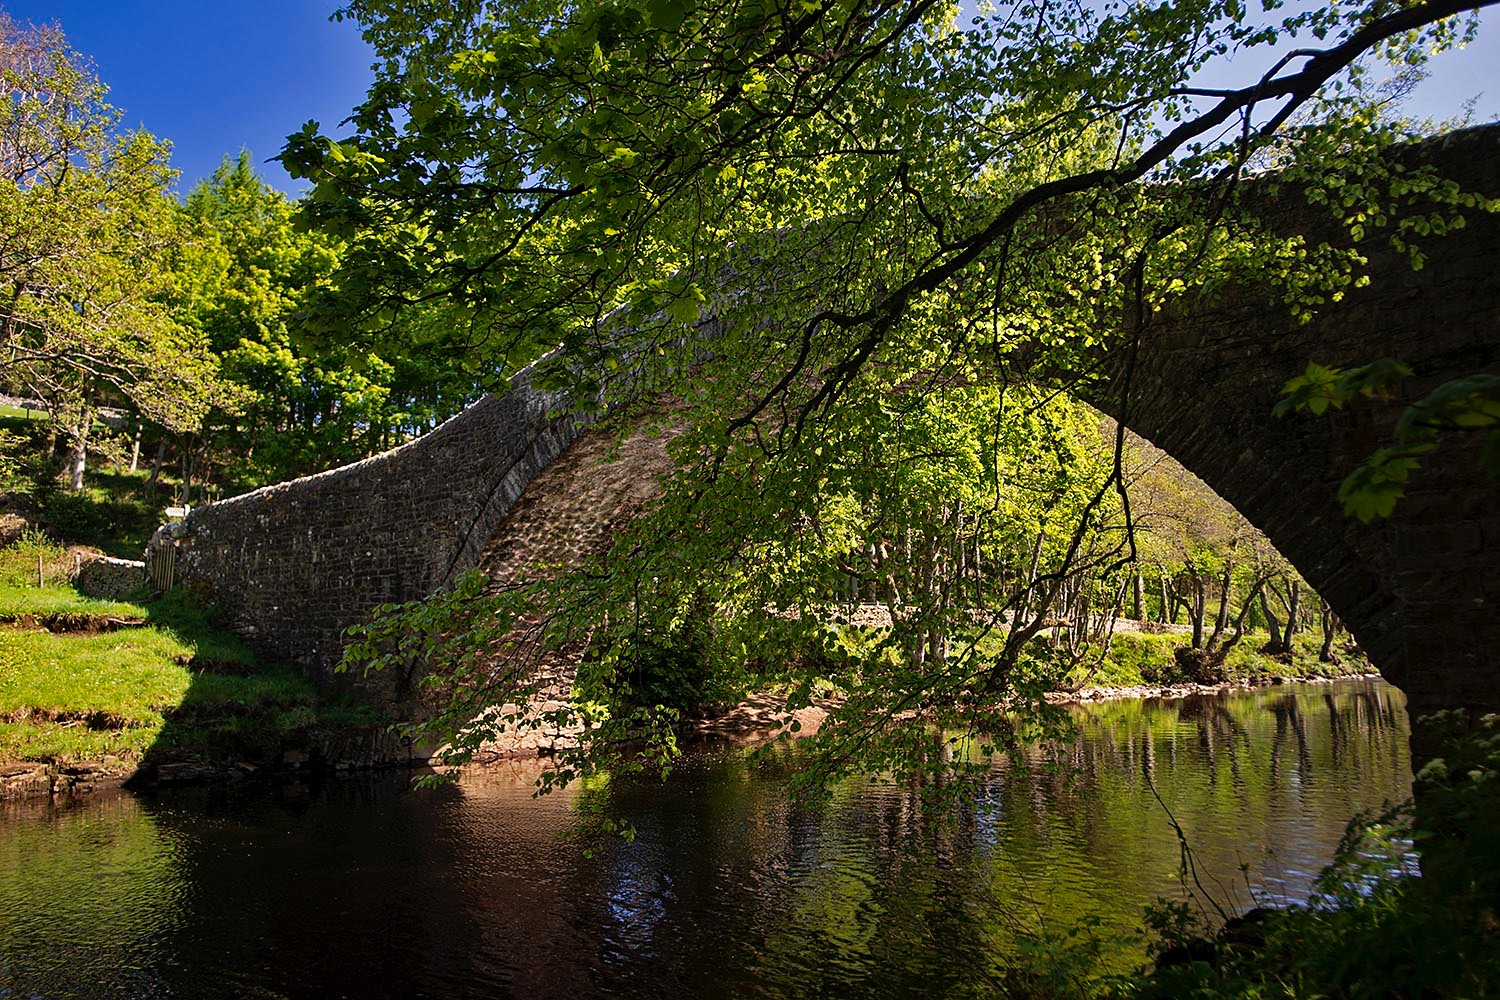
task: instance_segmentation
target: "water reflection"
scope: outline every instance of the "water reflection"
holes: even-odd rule
[[[1227,898],[1301,899],[1353,813],[1408,794],[1405,717],[1398,693],[1380,683],[1350,682],[1171,702],[1123,702],[1080,708],[1077,738],[996,763],[979,799],[942,824],[923,821],[923,789],[914,784],[849,780],[818,810],[790,806],[785,787],[797,751],[747,769],[739,751],[695,751],[665,784],[635,780],[533,800],[529,766],[488,769],[445,792],[413,792],[395,775],[249,797],[203,791],[0,809],[0,996],[474,997],[680,994],[686,996],[940,995],[993,987],[1018,929],[1100,917],[1108,928],[1133,929],[1145,901],[1177,891],[1178,845],[1153,787],[1193,843],[1200,872]],[[604,796],[638,828],[635,844],[607,843],[592,853],[559,835],[587,796]]]

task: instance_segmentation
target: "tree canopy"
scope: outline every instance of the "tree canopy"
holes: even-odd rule
[[[193,426],[221,396],[213,360],[194,333],[178,324],[163,301],[173,287],[172,254],[190,237],[166,195],[174,176],[167,163],[168,146],[145,131],[121,131],[118,112],[104,101],[105,89],[84,58],[70,50],[57,27],[21,26],[0,12],[0,279],[5,289],[0,314],[0,350],[6,382],[46,401],[71,442],[70,478],[75,489],[80,486],[95,413],[103,395],[126,400],[152,420],[176,429]]]
[[[296,204],[262,182],[244,150],[178,200],[168,143],[142,130],[127,131],[88,59],[70,47],[59,25],[23,25],[0,13],[0,283],[0,388],[40,402],[67,448],[65,479],[74,491],[82,489],[89,454],[104,454],[136,469],[143,438],[157,438],[151,497],[169,443],[181,462],[180,502],[315,472],[387,449],[433,426],[476,397],[481,390],[463,352],[419,349],[448,335],[442,303],[406,311],[385,341],[401,350],[313,336],[305,319],[333,281],[343,243],[336,238],[296,227]],[[51,467],[38,471],[38,495],[50,492]]]

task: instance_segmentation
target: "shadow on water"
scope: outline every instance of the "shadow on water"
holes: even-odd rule
[[[227,770],[236,775],[286,766],[331,767],[340,762],[367,764],[377,760],[404,760],[410,750],[387,732],[388,722],[379,712],[329,685],[318,685],[293,666],[265,662],[215,621],[213,611],[178,589],[147,604],[148,624],[170,633],[191,650],[189,682],[179,701],[163,710],[164,723],[143,757],[132,787],[150,787],[161,775],[185,780]]]
[[[0,810],[0,987],[42,996],[442,997],[648,995],[801,997],[991,994],[1027,932],[1098,917],[1102,933],[1131,932],[1145,902],[1179,893],[1177,841],[1150,788],[1154,785],[1193,842],[1201,871],[1238,900],[1302,898],[1354,812],[1409,793],[1404,716],[1393,688],[1364,682],[1173,701],[1106,703],[1076,710],[1077,736],[997,764],[976,801],[941,823],[924,813],[924,790],[915,783],[851,778],[816,809],[790,803],[786,782],[799,763],[795,746],[748,769],[739,750],[694,750],[666,782],[621,778],[533,800],[534,766],[517,763],[478,771],[442,792],[413,791],[401,775],[368,775],[315,787],[291,783],[264,793],[201,789]],[[583,843],[562,837],[580,812],[603,803],[636,826],[637,840]]]

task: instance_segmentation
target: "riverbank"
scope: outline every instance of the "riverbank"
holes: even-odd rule
[[[32,536],[0,551],[0,798],[79,793],[121,784],[241,779],[261,772],[294,771],[320,765],[350,768],[400,759],[405,749],[388,734],[382,714],[323,691],[289,665],[265,661],[235,636],[215,626],[213,612],[182,592],[156,598],[133,594],[131,600],[103,600],[80,595],[56,564],[65,560],[62,548]],[[38,564],[46,585],[36,586]]]
[[[1289,684],[1320,684],[1352,679],[1380,679],[1380,675],[1364,665],[1349,671],[1310,676],[1272,674],[1208,684],[1189,683],[1160,685],[1148,684],[1127,686],[1087,687],[1074,691],[1061,691],[1049,693],[1046,700],[1053,704],[1085,704],[1127,699],[1178,699]]]
[[[384,766],[424,766],[427,762],[392,734],[380,713],[320,689],[289,665],[264,661],[237,637],[217,626],[213,611],[182,591],[153,599],[138,593],[128,600],[86,598],[67,582],[68,550],[27,531],[0,552],[0,798],[82,793],[128,782],[138,785],[256,780],[272,776],[359,770]],[[1368,663],[1347,648],[1336,663],[1319,662],[1317,643],[1308,637],[1288,656],[1272,657],[1258,651],[1268,637],[1250,635],[1214,668],[1224,676],[1214,683],[1202,683],[1183,675],[1196,662],[1180,653],[1191,637],[1181,631],[1133,631],[1117,635],[1103,660],[1064,679],[1067,688],[1048,697],[1058,703],[1140,698],[1178,698],[1240,688],[1368,673]],[[745,743],[775,739],[786,727],[810,736],[839,704],[833,695],[789,715],[775,694],[763,692],[683,727],[688,735]],[[509,757],[548,756],[567,735],[538,732],[492,755]]]
[[[1115,635],[1107,653],[1091,667],[1071,671],[1064,680],[1064,687],[1044,696],[1051,705],[1086,704],[1132,699],[1178,699],[1296,683],[1324,683],[1353,678],[1376,678],[1380,676],[1357,648],[1345,643],[1331,662],[1320,659],[1321,641],[1312,636],[1296,636],[1291,653],[1271,655],[1263,650],[1270,638],[1267,633],[1249,634],[1213,667],[1219,679],[1208,681],[1189,679],[1188,672],[1197,659],[1191,654],[1191,632],[1170,627],[1162,631],[1132,630]],[[766,742],[790,731],[805,737],[814,734],[842,701],[835,691],[814,700],[812,704],[789,714],[777,692],[753,692],[729,709],[690,721],[685,728],[694,737],[743,744]]]
[[[812,704],[791,713],[786,712],[783,698],[772,692],[759,692],[748,697],[724,713],[692,721],[687,730],[695,738],[746,745],[768,742],[788,732],[800,737],[814,735],[842,701],[836,697],[815,698]],[[1269,673],[1211,684],[1185,683],[1087,687],[1074,691],[1056,691],[1045,695],[1049,703],[1059,705],[1082,705],[1125,700],[1173,700],[1291,684],[1328,684],[1351,679],[1379,679],[1379,675],[1362,663],[1344,672],[1332,672],[1320,675],[1288,675]]]

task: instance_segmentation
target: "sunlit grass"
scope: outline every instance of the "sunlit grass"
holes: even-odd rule
[[[259,668],[248,674],[221,674],[192,670],[196,649],[204,644],[185,642],[167,628],[142,627],[92,635],[55,635],[38,631],[0,631],[0,719],[12,720],[0,725],[0,758],[78,761],[109,755],[136,760],[154,745],[232,753],[274,746],[282,736],[328,718],[312,682],[287,668]],[[340,721],[364,722],[362,715],[338,714]],[[233,644],[220,639],[221,652]]]
[[[186,663],[193,650],[170,634],[148,627],[91,635],[56,635],[39,631],[0,631],[0,716],[31,709],[49,713],[108,713],[137,724],[161,724],[163,711],[180,704],[192,679]]]
[[[0,625],[0,758],[79,762],[114,757],[126,762],[139,760],[151,749],[221,758],[273,753],[285,738],[316,725],[371,725],[377,722],[371,711],[324,703],[312,682],[290,667],[262,664],[239,638],[214,627],[212,611],[181,591],[142,603],[93,600],[66,586],[38,587],[0,583],[0,617],[67,615],[145,619],[148,624],[101,632],[56,633]]]
[[[0,582],[0,619],[31,615],[77,614],[103,618],[141,619],[147,617],[148,609],[140,603],[95,598],[84,596],[71,586],[59,585],[40,587]]]
[[[1172,682],[1176,674],[1174,650],[1191,645],[1191,636],[1186,633],[1117,633],[1112,639],[1109,652],[1101,662],[1090,661],[1072,671],[1067,680],[1071,683],[1082,682],[1099,687],[1131,687]],[[1340,652],[1343,663],[1322,663],[1318,657],[1323,637],[1317,632],[1298,633],[1294,639],[1294,653],[1290,659],[1269,656],[1261,651],[1270,638],[1266,631],[1247,633],[1225,658],[1224,671],[1230,680],[1252,680],[1259,677],[1315,678],[1341,676],[1353,670],[1370,669],[1367,661]]]
[[[92,730],[79,723],[0,723],[0,759],[51,761],[64,764],[100,760],[106,757],[115,757],[123,761],[136,761],[158,740],[161,730],[160,724],[119,729]]]
[[[23,408],[8,404],[0,404],[0,419],[42,421],[47,419],[47,413],[43,410]]]

